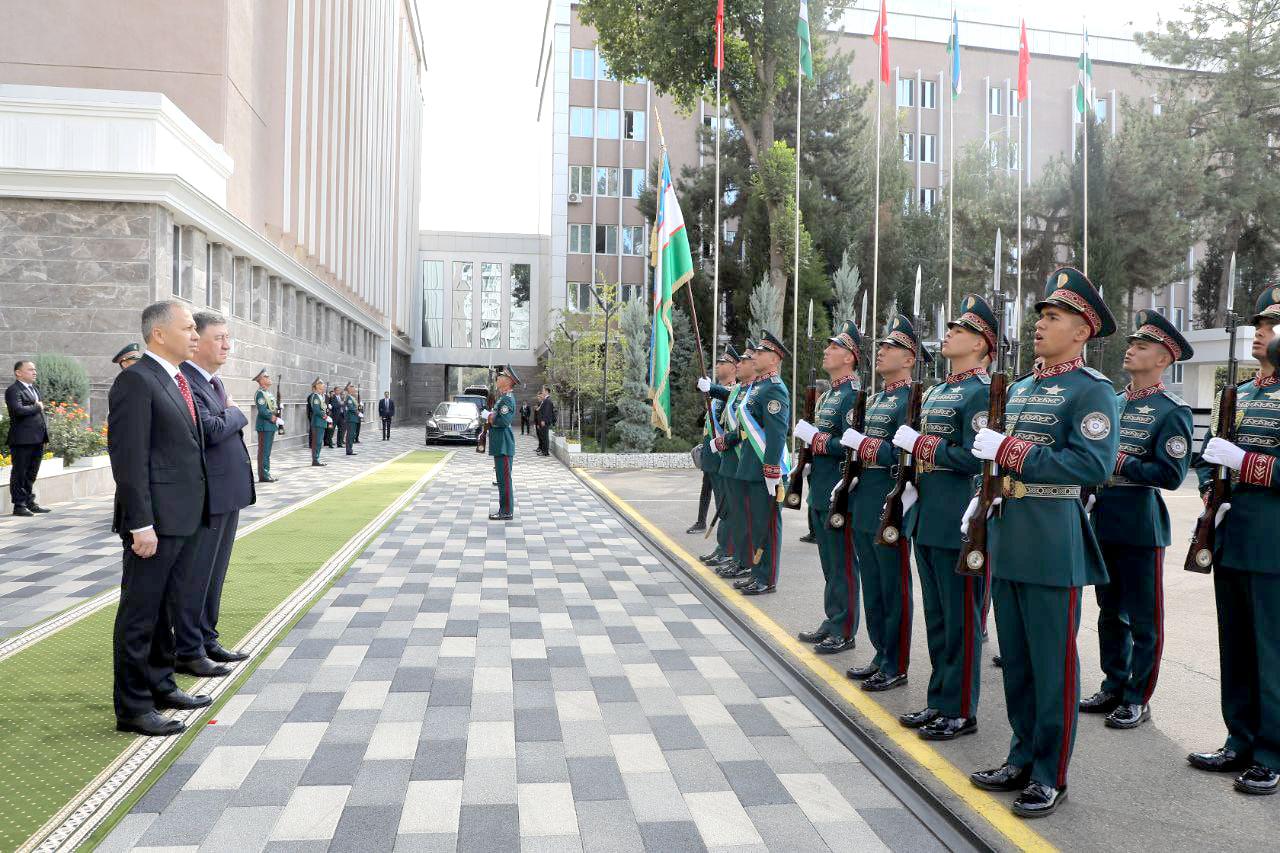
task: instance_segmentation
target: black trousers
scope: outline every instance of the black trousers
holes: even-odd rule
[[[345,430],[345,449],[347,454],[350,455],[353,453],[352,446],[357,437],[356,430],[356,425],[348,423]]]
[[[139,716],[155,709],[154,697],[166,694],[176,689],[174,677],[175,650],[170,610],[174,597],[174,579],[188,571],[195,554],[199,536],[199,532],[186,537],[158,536],[157,552],[147,560],[140,558],[131,551],[132,536],[125,533],[121,589],[113,635],[113,702],[116,716],[123,719]]]
[[[14,508],[25,505],[34,501],[34,486],[40,466],[44,450],[44,444],[23,444],[10,446],[12,468],[9,484],[11,499]]]
[[[324,437],[323,442],[325,447],[334,447],[334,433],[335,431],[333,426],[327,426],[324,430]]]
[[[537,445],[538,451],[545,454],[549,454],[549,427],[544,425],[536,428],[537,438]]]
[[[711,476],[708,472],[703,471],[701,489],[699,500],[697,523],[701,525],[705,525],[708,511],[713,491],[713,486]]]
[[[174,580],[173,625],[176,657],[181,661],[205,656],[208,648],[216,643],[218,638],[217,625],[223,586],[237,530],[239,510],[228,513],[210,516],[210,526],[199,531],[195,554],[186,571],[179,573]]]
[[[392,417],[381,417],[382,433],[382,439],[386,441],[390,439]]]
[[[335,446],[340,447],[345,446],[346,442],[347,427],[345,421],[345,413],[340,420],[335,423]]]

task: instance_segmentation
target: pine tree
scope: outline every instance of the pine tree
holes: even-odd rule
[[[761,330],[767,329],[775,335],[782,335],[783,301],[783,291],[766,275],[752,291],[748,301],[750,322],[749,336],[758,340]]]
[[[856,315],[857,306],[856,301],[862,286],[859,266],[849,264],[849,250],[843,251],[841,264],[832,277],[832,287],[835,299],[833,310],[833,326],[837,328],[842,326],[846,321],[858,319]]]
[[[619,418],[615,431],[617,444],[625,452],[647,453],[653,449],[655,433],[651,420],[652,404],[648,397],[646,378],[648,357],[649,323],[648,313],[642,300],[636,299],[627,303],[621,311],[620,330],[623,336],[623,387],[617,404]]]

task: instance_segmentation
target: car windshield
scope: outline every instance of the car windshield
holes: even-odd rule
[[[450,418],[469,419],[478,417],[479,412],[475,404],[468,402],[442,402],[438,406],[435,412],[435,417],[440,418]]]

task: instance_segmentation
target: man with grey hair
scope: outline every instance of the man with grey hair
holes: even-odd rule
[[[151,736],[176,735],[187,728],[182,722],[159,715],[166,708],[190,710],[211,704],[206,695],[191,696],[178,688],[174,676],[175,648],[168,610],[174,600],[175,581],[190,574],[201,529],[208,521],[208,494],[202,429],[189,380],[179,366],[195,353],[199,340],[194,319],[182,302],[166,301],[149,305],[142,313],[142,333],[148,350],[136,366],[118,374],[109,392],[108,449],[116,487],[113,527],[123,541],[123,574],[113,636],[114,704],[118,730]]]

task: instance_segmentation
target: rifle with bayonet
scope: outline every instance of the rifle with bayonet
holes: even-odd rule
[[[783,506],[790,509],[801,509],[803,502],[803,493],[805,470],[812,462],[813,456],[811,446],[796,438],[796,461],[790,476],[784,498]],[[810,299],[807,327],[809,343],[808,348],[810,367],[808,384],[805,393],[805,402],[803,419],[811,425],[815,419],[817,400],[816,369],[814,365],[813,340],[813,300]]]
[[[276,385],[276,395],[275,393],[276,407],[275,416],[282,419],[283,415],[283,403],[282,396],[283,390],[282,375],[278,375]],[[282,421],[276,425],[279,435],[285,435],[285,427]]]
[[[885,501],[875,539],[875,544],[883,546],[895,546],[900,539],[904,513],[903,504],[907,486],[916,484],[916,467],[913,454],[900,450],[895,482]],[[920,428],[923,393],[923,377],[924,355],[920,332],[921,267],[917,267],[912,323],[916,331],[917,345],[916,359],[912,371],[908,400],[906,424],[916,431]]]
[[[976,496],[977,504],[968,521],[967,531],[962,537],[960,555],[955,571],[959,574],[983,577],[990,571],[988,514],[1002,493],[1002,477],[998,465],[992,460],[983,463],[980,485]],[[999,290],[994,294],[997,350],[990,377],[987,428],[1004,433],[1011,345],[1004,333],[1006,296]]]
[[[841,478],[832,494],[827,523],[829,529],[839,531],[844,529],[849,522],[849,499],[850,493],[861,473],[861,462],[856,452],[846,448],[845,459],[841,466]],[[858,388],[851,413],[850,427],[860,432],[865,431],[865,420],[870,384],[870,375],[865,359],[860,355],[857,369],[858,375]],[[859,331],[866,329],[866,318],[867,296],[864,289],[861,305]]]
[[[482,420],[480,431],[477,438],[476,447],[476,453],[483,454],[487,452],[487,437],[490,427],[489,417]],[[493,391],[494,378],[492,368],[490,368],[487,375],[487,381],[486,386],[487,390],[486,397],[485,409],[491,414],[496,401]]]

